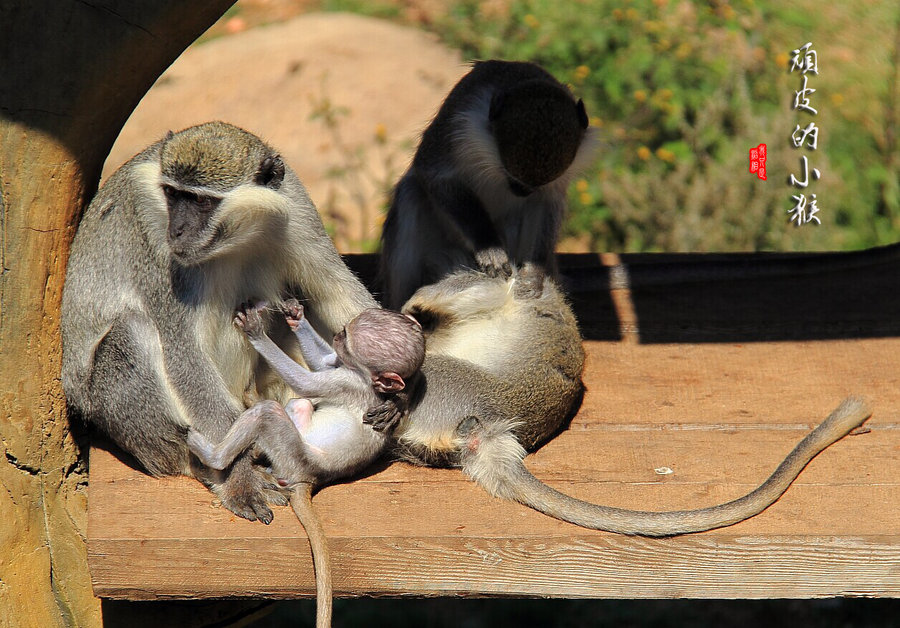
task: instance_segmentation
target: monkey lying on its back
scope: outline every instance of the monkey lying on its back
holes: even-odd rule
[[[410,413],[396,428],[397,454],[412,462],[441,466],[458,466],[493,495],[515,500],[551,516],[589,528],[634,535],[664,536],[701,531],[732,524],[752,516],[773,504],[814,456],[864,422],[870,413],[862,401],[850,397],[797,446],[764,484],[744,497],[722,505],[690,511],[660,512],[634,511],[591,504],[555,491],[533,476],[522,463],[526,452],[552,436],[578,404],[584,358],[575,318],[554,282],[528,264],[507,279],[472,271],[460,271],[418,291],[402,309],[421,321],[426,333],[426,359],[421,371],[425,383],[412,393]]]
[[[267,336],[261,313],[265,306],[246,306],[236,313],[235,324],[244,331],[255,349],[301,399],[294,399],[284,407],[273,401],[261,401],[243,413],[233,424],[220,442],[214,443],[197,429],[189,430],[187,440],[189,448],[205,464],[215,469],[226,469],[246,448],[255,447],[265,455],[280,485],[289,486],[303,482],[318,486],[360,471],[380,454],[388,442],[389,433],[374,430],[362,422],[368,408],[381,403],[382,396],[401,392],[416,375],[424,359],[424,340],[420,325],[411,317],[392,311],[373,308],[365,310],[353,319],[335,336],[333,350],[315,331],[303,315],[303,307],[293,300],[287,302],[284,311],[288,323],[298,339],[303,356],[311,370],[306,369],[292,359]]]

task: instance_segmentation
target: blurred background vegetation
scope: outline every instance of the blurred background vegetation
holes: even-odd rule
[[[717,251],[853,249],[900,240],[900,180],[898,57],[900,53],[900,4],[891,1],[857,0],[851,3],[761,0],[726,1],[648,0],[337,0],[297,0],[301,8],[351,11],[417,25],[434,32],[446,43],[461,50],[465,59],[498,58],[537,61],[583,97],[602,140],[597,163],[573,183],[563,249],[600,251]],[[797,190],[786,182],[791,173],[801,176],[800,157],[803,153],[823,175],[804,192],[817,194],[820,224],[791,225],[789,213]],[[809,42],[818,55],[819,75],[809,77],[815,116],[791,108],[795,91],[801,89],[801,74],[789,71],[791,52]],[[794,127],[811,122],[820,128],[818,150],[794,149],[790,140]],[[749,149],[761,143],[768,144],[768,178],[764,182],[749,172]]]
[[[567,235],[583,239],[592,250],[638,251],[793,250],[857,248],[896,241],[900,232],[900,201],[898,197],[898,51],[900,47],[900,4],[893,2],[820,3],[809,0],[791,1],[696,2],[659,0],[532,0],[503,4],[503,10],[488,12],[491,3],[457,2],[436,30],[471,58],[499,57],[531,60],[542,64],[583,97],[604,141],[596,166],[572,186]],[[797,190],[786,183],[791,172],[801,177],[800,154],[823,173],[805,192],[817,194],[822,224],[790,225],[788,213]],[[791,52],[809,42],[818,53],[819,74],[808,79],[817,116],[792,109],[793,96],[803,83],[799,71],[789,72]],[[820,129],[818,150],[795,149],[789,140],[796,125],[813,121]],[[768,176],[766,182],[749,173],[748,150],[762,143],[769,145]]]

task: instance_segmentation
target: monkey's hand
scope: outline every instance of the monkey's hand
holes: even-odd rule
[[[240,329],[246,333],[249,338],[254,339],[261,339],[265,334],[265,328],[262,317],[261,311],[265,307],[245,302],[235,313],[234,324]]]
[[[490,277],[508,279],[512,274],[512,268],[507,255],[506,251],[499,247],[493,247],[480,250],[475,253],[475,258],[480,270]]]
[[[392,395],[384,400],[381,404],[369,408],[363,418],[364,423],[370,425],[376,431],[384,433],[389,435],[408,414],[409,410],[409,401],[407,396],[401,393]]]
[[[515,298],[524,300],[531,299],[539,299],[542,295],[546,273],[543,267],[532,263],[526,263],[516,272],[513,287]]]
[[[295,332],[299,329],[302,320],[304,316],[304,307],[296,298],[289,298],[283,304],[281,310],[289,327]]]

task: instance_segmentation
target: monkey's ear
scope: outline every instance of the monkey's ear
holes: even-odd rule
[[[585,106],[582,99],[579,99],[576,104],[576,108],[579,121],[580,125],[585,129],[589,126],[589,121]]]
[[[256,183],[276,190],[280,187],[285,175],[285,167],[283,162],[279,155],[272,155],[263,159],[255,178]]]
[[[372,375],[373,388],[377,391],[383,393],[394,393],[402,391],[405,387],[405,382],[401,376],[392,372],[384,372]]]
[[[166,135],[164,139],[167,141],[171,140],[174,136],[174,132],[171,130],[169,130],[166,134]]]

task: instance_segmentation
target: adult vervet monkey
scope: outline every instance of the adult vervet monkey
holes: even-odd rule
[[[385,306],[398,309],[420,286],[430,284],[459,268],[479,268],[493,274],[508,274],[510,264],[530,262],[552,275],[556,271],[554,251],[566,205],[566,189],[573,175],[589,165],[595,143],[583,102],[574,98],[568,89],[538,65],[523,62],[487,61],[476,63],[451,91],[425,132],[409,169],[396,186],[382,236],[382,274]]]
[[[250,456],[242,455],[223,473],[204,466],[190,456],[185,437],[191,426],[218,441],[252,400],[261,397],[286,402],[291,395],[279,378],[266,376],[259,357],[232,321],[235,309],[243,302],[259,299],[278,304],[289,288],[308,303],[310,319],[329,338],[357,314],[377,303],[342,262],[302,184],[273,149],[249,132],[223,122],[211,122],[173,133],[144,150],[112,175],[88,207],[73,242],[62,303],[63,364],[62,383],[70,407],[132,455],[153,475],[192,474],[209,486],[235,515],[268,523],[273,515],[266,502],[287,503],[275,485],[252,467]],[[272,337],[289,336],[282,320],[283,330],[270,330]]]
[[[871,413],[862,399],[848,398],[820,425],[803,439],[763,484],[745,496],[725,504],[694,510],[667,512],[635,511],[592,504],[557,492],[533,476],[522,463],[527,450],[531,450],[554,434],[579,403],[584,356],[575,318],[555,283],[528,263],[506,279],[475,271],[459,271],[434,284],[419,289],[402,309],[419,320],[426,334],[426,357],[420,376],[425,382],[410,394],[410,412],[395,429],[397,455],[415,463],[439,466],[457,466],[494,496],[515,500],[546,514],[588,528],[635,535],[662,536],[697,532],[732,524],[757,514],[775,502],[814,456],[864,422]]]

